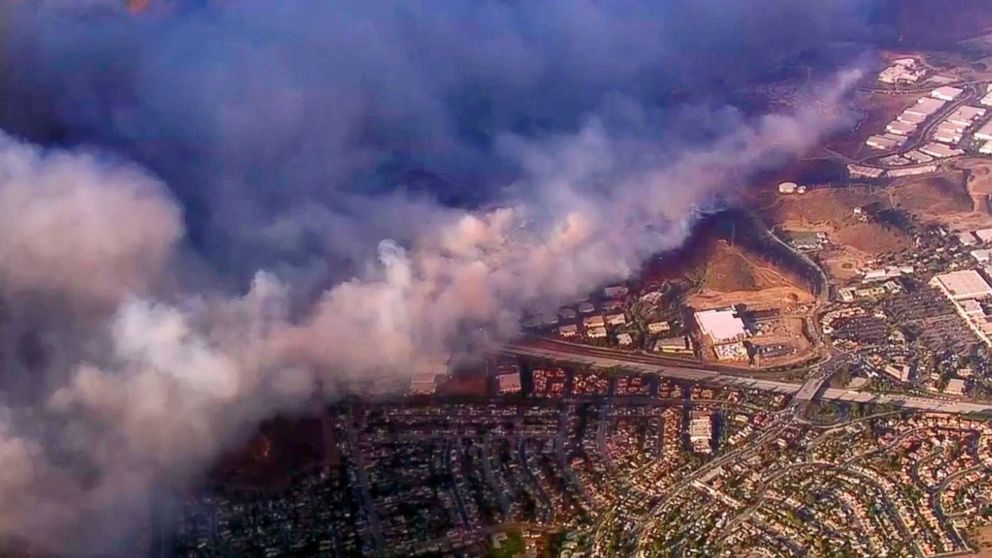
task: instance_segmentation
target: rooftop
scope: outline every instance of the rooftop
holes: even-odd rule
[[[988,296],[992,296],[992,287],[982,277],[976,270],[961,270],[947,273],[935,276],[934,279],[947,293],[952,298],[956,300],[961,300],[979,298]]]
[[[712,310],[700,311],[695,313],[695,319],[701,330],[705,334],[715,341],[723,341],[736,339],[745,335],[746,331],[743,321],[730,309],[714,309]]]

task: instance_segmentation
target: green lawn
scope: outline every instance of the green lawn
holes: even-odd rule
[[[512,558],[525,552],[525,544],[520,530],[511,530],[506,532],[507,537],[499,547],[493,547],[490,554],[491,558]]]

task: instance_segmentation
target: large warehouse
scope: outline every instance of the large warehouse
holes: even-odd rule
[[[714,309],[695,312],[695,319],[702,333],[706,335],[716,343],[728,342],[743,339],[746,334],[745,325],[732,309]]]
[[[931,282],[934,286],[939,288],[950,298],[957,301],[982,298],[992,296],[992,288],[976,270],[961,270],[935,276]]]

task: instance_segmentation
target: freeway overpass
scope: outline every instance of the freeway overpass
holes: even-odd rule
[[[704,383],[708,385],[749,389],[756,389],[795,396],[804,400],[814,399],[891,405],[921,411],[959,414],[970,413],[984,413],[992,415],[992,404],[894,394],[882,394],[835,388],[821,389],[822,383],[830,375],[819,372],[804,385],[723,374],[717,371],[695,366],[663,362],[655,363],[641,356],[590,347],[588,351],[579,345],[535,346],[510,344],[498,350],[505,354],[561,362],[577,366],[587,366],[601,369],[618,368],[680,380]]]

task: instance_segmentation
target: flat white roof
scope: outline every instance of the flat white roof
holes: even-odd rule
[[[936,89],[931,92],[931,96],[940,99],[953,99],[960,95],[964,91],[958,88],[948,86],[944,86]]]
[[[927,115],[922,114],[918,112],[909,111],[907,110],[900,114],[897,118],[898,121],[911,124],[917,125],[924,122],[927,118]]]
[[[971,299],[992,296],[992,287],[982,277],[976,270],[961,270],[938,275],[934,278],[953,299],[960,300]]]
[[[925,116],[929,116],[940,110],[946,103],[945,101],[934,98],[923,97],[914,105],[906,109],[904,112],[908,113],[919,114]]]
[[[892,133],[901,135],[905,135],[911,133],[916,130],[917,126],[915,124],[899,121],[894,121],[887,124],[886,130]]]
[[[978,129],[975,133],[975,137],[981,139],[988,140],[992,140],[992,119]]]
[[[920,151],[929,155],[940,158],[944,158],[962,154],[964,152],[939,143],[931,142],[920,148]]]
[[[719,341],[732,340],[745,335],[746,331],[742,320],[734,314],[733,310],[727,309],[713,309],[695,313],[695,318],[702,332],[707,335],[715,341]]]

